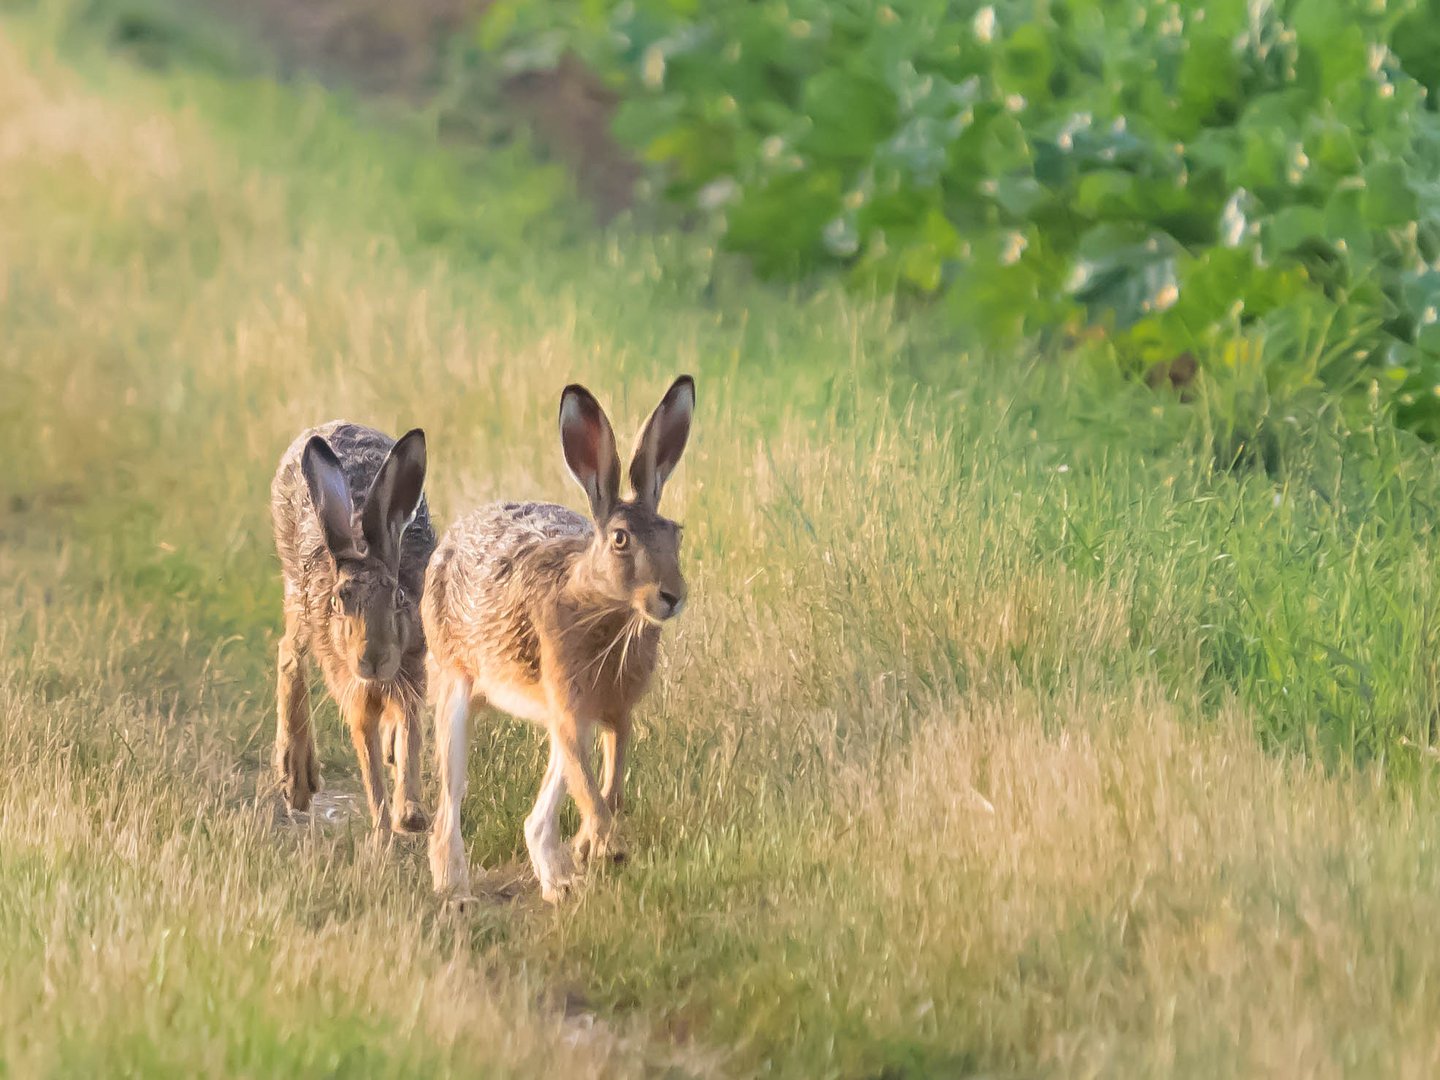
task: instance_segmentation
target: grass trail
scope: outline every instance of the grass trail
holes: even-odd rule
[[[932,1075],[1429,1076],[1440,1070],[1440,827],[1429,755],[1437,704],[1436,474],[1431,456],[1372,418],[1210,389],[1192,409],[1037,362],[960,361],[919,324],[828,293],[793,298],[756,289],[680,240],[599,234],[525,210],[526,172],[455,162],[414,135],[367,126],[326,95],[188,72],[143,75],[62,33],[64,8],[0,18],[0,584],[0,1068],[10,1073],[928,1076]],[[635,859],[556,912],[525,888],[461,922],[436,910],[420,845],[373,852],[359,823],[281,825],[267,773],[280,584],[268,537],[266,491],[276,457],[299,428],[335,416],[430,433],[432,505],[441,524],[489,497],[547,497],[577,505],[551,430],[558,388],[577,378],[595,387],[627,437],[679,370],[699,380],[697,435],[665,504],[685,526],[692,606],[673,632],[637,737],[626,825]],[[537,733],[494,716],[477,724],[464,826],[473,863],[505,872],[523,853],[520,825],[544,765]],[[328,786],[354,788],[354,762],[329,706],[319,714]],[[1226,469],[1238,430],[1263,433],[1279,464]]]

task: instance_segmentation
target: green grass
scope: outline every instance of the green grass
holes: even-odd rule
[[[565,188],[555,171],[437,148],[418,124],[376,121],[324,93],[181,63],[151,72],[105,54],[63,8],[0,20],[0,721],[0,1070],[12,1074],[639,1075],[1426,1075],[1440,1068],[1440,835],[1431,746],[1437,701],[1434,458],[1375,415],[1343,418],[1322,401],[1274,400],[1244,364],[1204,383],[1191,406],[1041,358],[962,357],[925,323],[827,291],[768,292],[684,238],[589,232],[581,217],[536,209]],[[556,394],[574,378],[593,385],[627,432],[679,370],[698,376],[697,435],[666,502],[684,523],[693,605],[673,632],[639,727],[626,822],[635,859],[555,911],[528,885],[463,921],[438,910],[418,843],[371,851],[361,821],[311,828],[278,823],[268,761],[279,594],[265,499],[276,456],[302,427],[337,415],[431,435],[431,501],[441,522],[492,496],[578,500],[552,432]],[[494,888],[523,876],[521,825],[543,770],[543,739],[525,726],[486,716],[476,726],[463,832]],[[327,705],[320,741],[328,787],[356,790],[348,743]]]

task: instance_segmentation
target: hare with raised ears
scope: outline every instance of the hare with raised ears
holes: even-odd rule
[[[681,611],[687,591],[679,566],[680,526],[658,514],[659,497],[688,440],[695,400],[694,382],[686,375],[673,383],[643,429],[629,472],[635,495],[622,500],[620,464],[610,423],[596,399],[584,387],[569,385],[562,394],[559,417],[562,448],[568,468],[588,496],[591,519],[552,503],[503,503],[482,508],[454,524],[443,537],[430,567],[422,610],[435,681],[436,736],[441,792],[430,842],[430,860],[436,891],[463,899],[468,893],[468,865],[459,827],[459,805],[466,787],[466,725],[473,710],[487,702],[504,711],[547,726],[551,752],[538,799],[524,826],[528,851],[545,899],[555,901],[569,888],[575,866],[562,843],[557,816],[567,785],[583,819],[573,844],[576,862],[623,857],[613,823],[622,801],[622,779],[633,710],[655,668],[661,625]],[[598,783],[590,762],[590,736],[598,727],[603,745],[603,775]]]
[[[420,713],[425,699],[425,647],[418,606],[435,537],[423,492],[426,467],[425,436],[416,428],[397,441],[371,428],[339,421],[303,432],[284,453],[272,484],[271,506],[275,540],[283,571],[285,628],[278,655],[278,722],[274,761],[289,807],[305,811],[319,786],[306,671],[306,657],[314,656],[347,724],[358,757],[373,824],[378,831],[419,832],[429,824],[419,798]],[[387,762],[394,768],[395,808],[387,800],[383,768]]]

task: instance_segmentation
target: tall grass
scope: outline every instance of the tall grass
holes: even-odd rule
[[[0,447],[6,479],[0,509],[0,717],[0,1062],[12,1073],[91,1073],[908,1076],[981,1074],[1427,1076],[1440,1066],[1440,863],[1430,750],[1436,702],[1435,464],[1376,415],[1345,418],[1233,377],[1185,407],[1039,361],[959,360],[921,324],[831,294],[773,295],[676,239],[597,234],[516,211],[516,162],[462,169],[417,135],[369,127],[326,95],[182,70],[144,76],[60,32],[66,9],[0,21]],[[698,375],[698,433],[666,504],[684,523],[692,598],[641,718],[626,823],[637,859],[558,911],[541,906],[525,874],[520,827],[544,766],[540,737],[496,715],[479,720],[463,829],[494,901],[468,922],[436,908],[418,845],[371,851],[361,821],[283,822],[266,770],[279,597],[265,498],[275,458],[299,428],[336,416],[430,433],[432,505],[442,522],[492,496],[575,500],[556,450],[552,418],[559,387],[581,378],[632,428],[678,370]],[[354,790],[351,755],[328,705],[320,740],[327,786]],[[474,213],[436,227],[420,174],[474,198]],[[943,373],[922,389],[896,373]]]

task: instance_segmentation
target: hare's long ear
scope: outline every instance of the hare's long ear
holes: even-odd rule
[[[630,469],[630,477],[638,501],[652,511],[656,510],[665,483],[677,464],[687,444],[695,403],[694,381],[689,375],[683,375],[674,382],[649,418],[641,433]]]
[[[620,467],[612,428],[601,406],[591,393],[582,386],[572,384],[563,391],[560,405],[559,422],[563,453],[570,472],[586,493],[595,522],[604,523],[619,499]]]
[[[401,557],[401,543],[404,532],[416,516],[423,493],[427,461],[426,439],[423,430],[417,428],[406,433],[391,448],[368,492],[362,516],[362,531],[371,551],[393,569],[398,569]]]
[[[335,559],[358,557],[352,521],[353,507],[349,487],[339,460],[325,439],[317,434],[309,439],[302,454],[301,469],[320,522],[326,545]]]

